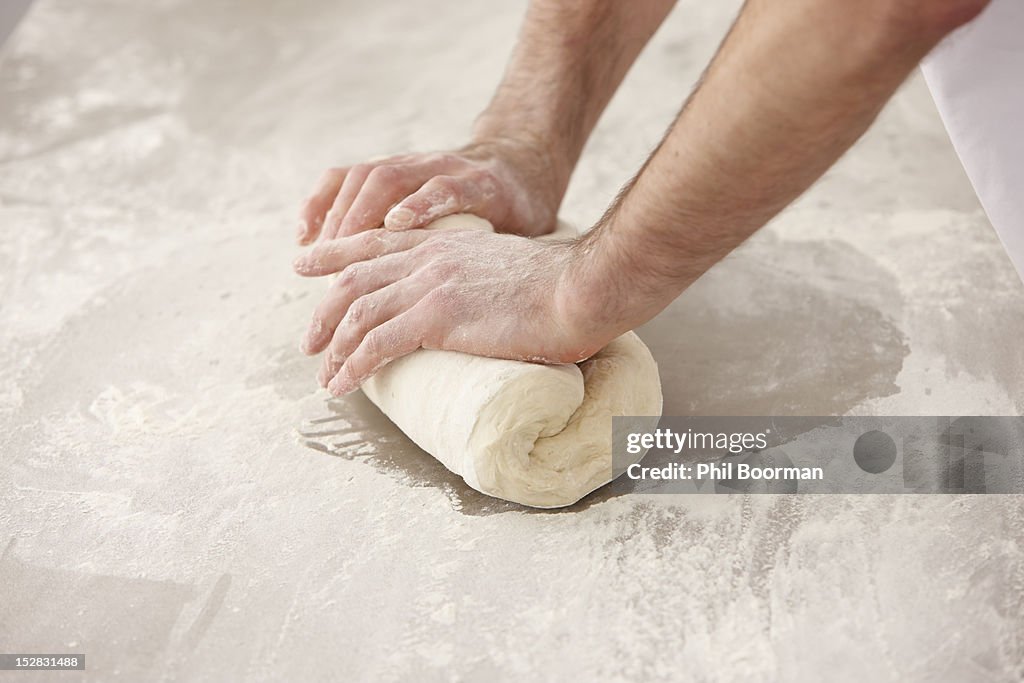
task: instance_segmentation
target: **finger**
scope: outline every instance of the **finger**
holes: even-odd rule
[[[368,333],[411,308],[418,303],[429,289],[418,280],[406,278],[356,299],[349,308],[336,330],[322,362],[320,377],[321,383],[326,386],[337,373],[350,354],[363,342]]]
[[[348,358],[327,387],[331,393],[340,396],[351,392],[386,365],[396,359],[413,352],[421,347],[422,313],[416,308],[412,308],[373,329],[364,336],[360,344]]]
[[[390,230],[404,230],[423,227],[439,218],[456,213],[482,213],[491,204],[498,193],[498,183],[489,171],[478,171],[465,176],[436,176],[429,180],[417,191],[402,201],[389,211],[384,219],[384,227]]]
[[[300,346],[301,350],[308,355],[312,355],[323,350],[331,340],[339,324],[353,302],[363,296],[380,289],[408,275],[412,268],[411,261],[401,251],[368,261],[354,264],[342,271],[332,283],[327,293],[317,307]]]
[[[382,225],[389,210],[403,199],[422,187],[425,183],[438,174],[451,172],[457,168],[458,162],[449,156],[437,156],[417,163],[405,164],[394,164],[379,166],[370,172],[338,228],[337,235],[343,236],[378,227]]]
[[[352,236],[322,242],[314,247],[307,253],[300,256],[293,261],[293,268],[300,275],[310,277],[321,276],[341,271],[354,263],[406,250],[421,243],[432,235],[426,231],[393,232],[381,229],[362,232]]]
[[[344,218],[370,173],[376,166],[372,164],[358,164],[349,169],[331,207],[324,218],[323,227],[320,237],[321,241],[333,239],[337,236],[339,226]]]
[[[314,240],[320,232],[326,213],[331,206],[344,180],[348,169],[343,167],[329,168],[322,174],[313,191],[304,201],[299,213],[299,221],[296,231],[297,242],[301,245],[308,244]]]

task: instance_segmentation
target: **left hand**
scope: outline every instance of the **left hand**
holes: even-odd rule
[[[574,299],[565,291],[568,268],[576,253],[571,242],[540,242],[518,236],[472,231],[440,232],[414,230],[397,232],[379,229],[322,242],[294,262],[295,271],[307,277],[339,273],[316,310],[301,347],[307,355],[327,349],[317,380],[335,395],[348,394],[387,363],[420,348],[460,351],[477,355],[549,363],[579,362],[593,354],[613,337],[593,333],[571,309]]]
[[[439,218],[456,213],[472,213],[489,220],[497,231],[530,236],[546,234],[555,229],[558,209],[567,183],[553,170],[556,166],[551,150],[536,143],[504,136],[490,136],[450,152],[400,155],[348,167],[331,168],[325,173],[301,208],[297,239],[302,245],[346,236],[382,226],[391,230],[404,230],[424,227]]]

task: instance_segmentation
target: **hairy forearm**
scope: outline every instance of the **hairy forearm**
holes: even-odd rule
[[[478,119],[474,131],[474,140],[512,137],[546,152],[557,182],[563,192],[584,145],[604,109],[637,56],[668,14],[676,0],[639,0],[635,2],[612,0],[532,0],[516,46],[502,81],[488,107]]]
[[[926,53],[964,17],[940,17],[931,22],[913,14],[911,1],[905,16],[896,13],[903,7],[891,0],[850,3],[840,0],[749,0],[699,85],[655,153],[598,226],[577,247],[578,258],[569,275],[571,300],[600,302],[585,314],[596,325],[605,317],[624,330],[651,318],[696,279],[802,193],[865,131],[886,101]]]

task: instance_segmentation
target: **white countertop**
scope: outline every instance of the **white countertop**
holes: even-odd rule
[[[167,0],[159,3],[39,0],[7,44],[0,81],[0,652],[85,652],[89,670],[67,680],[580,680],[1005,680],[1020,669],[1024,512],[1019,496],[646,497],[613,487],[562,513],[534,513],[475,494],[407,441],[361,396],[333,402],[314,388],[315,361],[299,355],[296,344],[323,286],[290,273],[297,205],[325,166],[387,153],[457,144],[495,85],[524,3]],[[914,76],[855,150],[805,197],[641,331],[663,370],[666,414],[1020,414],[1024,406],[1024,290],[971,191],[920,77]],[[738,3],[682,3],[640,60],[586,152],[562,212],[574,224],[592,223],[654,144],[722,36]]]

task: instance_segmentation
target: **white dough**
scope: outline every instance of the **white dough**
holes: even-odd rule
[[[361,386],[365,395],[416,443],[481,493],[535,507],[559,507],[571,504],[612,479],[612,415],[661,416],[662,394],[656,362],[643,342],[632,331],[616,339],[591,358],[576,365],[546,365],[481,357],[451,351],[419,350],[388,365]],[[429,229],[455,229],[461,227],[491,230],[489,221],[466,215],[442,218]]]

